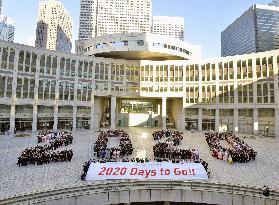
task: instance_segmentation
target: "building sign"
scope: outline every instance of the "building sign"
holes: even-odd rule
[[[91,163],[86,178],[87,181],[96,180],[96,181],[103,180],[118,180],[122,179],[141,180],[205,180],[209,178],[202,164],[198,163],[186,163],[182,164],[180,163],[162,162],[140,163],[122,163],[112,162],[110,163]]]

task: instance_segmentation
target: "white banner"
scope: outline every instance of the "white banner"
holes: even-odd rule
[[[91,163],[86,178],[87,181],[94,180],[98,181],[101,180],[119,180],[123,179],[125,180],[129,179],[138,180],[204,180],[209,178],[202,164],[198,163],[183,163],[185,164],[167,162],[163,162],[135,163],[110,162],[108,163]]]

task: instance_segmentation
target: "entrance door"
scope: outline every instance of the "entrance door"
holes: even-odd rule
[[[72,128],[72,121],[64,120],[66,121],[62,120],[64,121],[60,120],[62,121],[59,120],[58,125],[58,129],[67,130],[71,130]]]
[[[17,131],[23,131],[32,130],[32,119],[16,118],[15,121],[15,126]]]
[[[1,122],[0,125],[0,133],[4,133],[9,130],[10,124],[9,126],[9,122]]]
[[[154,125],[154,123],[152,118],[152,114],[149,114],[149,117],[147,121],[147,127],[153,127]]]
[[[215,130],[215,120],[214,122],[212,121],[206,121],[202,123],[202,129],[205,130]]]

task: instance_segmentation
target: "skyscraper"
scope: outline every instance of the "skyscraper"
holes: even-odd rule
[[[279,0],[272,0],[274,1],[269,4],[271,6],[275,6],[279,7]]]
[[[183,17],[179,17],[161,16],[153,16],[153,22],[152,29],[152,33],[161,35],[170,36],[177,38],[181,40],[184,40],[184,19]]]
[[[5,16],[0,16],[0,40],[3,40],[13,42],[14,40],[15,24],[15,22],[9,18]]]
[[[262,5],[256,4],[251,7],[230,25],[221,33],[221,56],[228,56],[267,51],[277,49],[279,49],[279,7],[267,5]],[[277,4],[278,6],[278,1],[274,0],[272,3],[273,5]]]
[[[86,39],[90,39],[97,36],[101,36],[106,34],[123,33],[131,33],[129,32],[142,33],[151,32],[152,28],[152,0],[81,0],[80,22],[79,35],[79,40]]]
[[[2,15],[2,0],[0,0],[0,15]]]
[[[61,2],[54,0],[45,0],[40,2],[36,34],[36,44],[35,42],[36,47],[46,48],[47,49],[60,51],[67,52],[71,52],[72,46],[71,40],[73,33],[73,21],[70,15]]]

